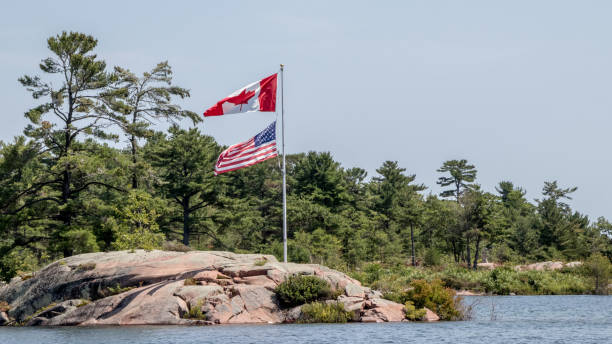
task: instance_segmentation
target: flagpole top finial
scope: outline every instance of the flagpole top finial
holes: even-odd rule
[[[284,64],[280,64],[280,69],[283,70],[284,66]]]

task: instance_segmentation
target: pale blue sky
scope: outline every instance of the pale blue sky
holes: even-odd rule
[[[544,180],[558,180],[562,186],[579,186],[571,205],[594,218],[601,215],[611,218],[612,184],[607,183],[612,165],[610,128],[612,124],[612,2],[602,1],[176,1],[97,1],[12,2],[4,4],[0,17],[0,100],[3,105],[0,139],[7,141],[21,132],[26,123],[22,113],[34,102],[17,81],[19,75],[37,73],[38,62],[47,55],[45,39],[65,29],[89,33],[99,39],[98,53],[110,66],[119,65],[140,73],[167,59],[175,70],[176,84],[190,89],[193,97],[181,104],[199,113],[239,87],[275,72],[280,62],[286,64],[287,150],[291,153],[311,150],[330,151],[345,167],[362,166],[372,175],[384,160],[396,160],[436,193],[437,169],[444,160],[466,158],[478,167],[478,182],[490,192],[500,180],[510,180],[528,190],[529,199],[538,198]],[[248,114],[209,119],[198,127],[225,145],[247,139],[265,127],[275,116],[270,114]]]

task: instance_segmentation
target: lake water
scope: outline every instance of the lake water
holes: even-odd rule
[[[612,343],[612,296],[498,296],[494,297],[465,297],[468,304],[476,302],[474,320],[460,322],[360,324],[362,323],[303,325],[299,324],[283,325],[232,325],[197,327],[154,326],[90,328],[65,327],[61,328],[16,328],[0,327],[0,344],[56,343],[67,344],[128,343],[132,344],[149,343],[222,343],[226,344],[241,343],[285,343],[289,344],[310,343],[413,343],[417,342],[442,343],[484,343],[488,344],[507,343]]]

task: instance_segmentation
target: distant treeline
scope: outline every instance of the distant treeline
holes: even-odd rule
[[[199,123],[200,116],[177,106],[175,100],[189,96],[189,91],[172,84],[172,68],[164,61],[142,76],[120,67],[110,68],[93,52],[98,42],[89,35],[64,32],[47,40],[51,56],[41,61],[42,76],[24,76],[19,80],[36,100],[26,114],[30,123],[12,143],[3,143],[0,149],[0,277],[5,280],[58,258],[93,251],[140,248],[153,249],[178,241],[195,248],[281,254],[282,192],[278,160],[270,160],[259,165],[214,177],[213,166],[222,148],[214,139],[194,129],[185,130],[173,125],[167,133],[157,132],[155,122],[187,119]],[[439,195],[428,194],[426,186],[414,183],[415,177],[393,161],[385,161],[370,180],[363,168],[344,168],[328,153],[311,152],[287,156],[289,257],[293,262],[314,262],[342,268],[355,268],[366,262],[436,264],[441,258],[473,266],[482,261],[577,260],[599,252],[612,258],[612,224],[602,217],[593,222],[565,203],[577,188],[563,188],[554,181],[544,183],[541,198],[534,203],[525,200],[525,191],[508,181],[501,181],[493,194],[479,189],[476,168],[463,159],[442,162],[438,184],[447,189]],[[111,143],[125,142],[124,150],[111,147]]]

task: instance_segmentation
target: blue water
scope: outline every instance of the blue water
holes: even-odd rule
[[[285,343],[289,344],[310,343],[482,343],[490,344],[507,343],[612,343],[612,296],[499,296],[495,297],[466,297],[466,304],[476,303],[474,320],[459,322],[420,323],[347,324],[285,325],[233,325],[198,327],[155,326],[88,328],[65,327],[59,328],[16,328],[0,327],[0,343],[10,343],[27,344],[31,343],[62,344],[85,343],[91,344],[104,343],[178,343],[182,344],[195,343]]]

